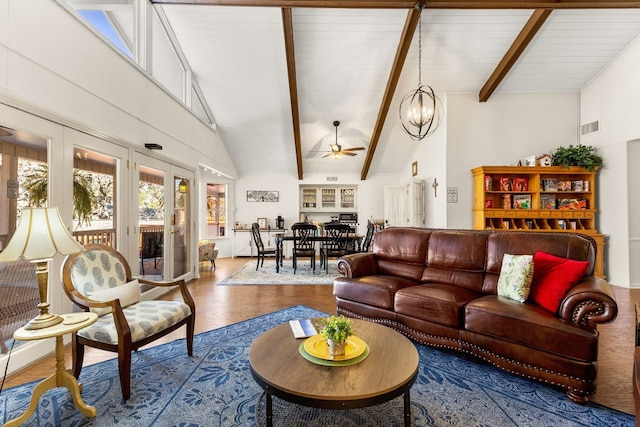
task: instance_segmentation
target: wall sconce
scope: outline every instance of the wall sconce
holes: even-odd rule
[[[178,187],[178,191],[181,193],[186,193],[188,189],[188,185],[187,181],[183,178],[180,182]]]

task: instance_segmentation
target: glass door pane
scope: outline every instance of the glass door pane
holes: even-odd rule
[[[77,191],[74,197],[80,199],[76,202],[72,234],[83,245],[95,243],[118,248],[116,227],[117,221],[117,174],[118,158],[80,147],[74,147],[74,187],[83,189],[85,191]]]
[[[165,231],[165,171],[141,164],[137,167],[139,172],[138,191],[138,201],[139,213],[138,217],[139,231],[138,240],[139,254],[139,275],[154,280],[162,280],[164,276],[164,262],[165,256],[164,251]]]
[[[0,251],[9,243],[20,221],[22,209],[29,207],[48,206],[48,192],[49,168],[47,162],[47,139],[11,128],[0,128],[0,166],[1,187],[0,194]],[[0,357],[10,351],[14,331],[23,326],[40,312],[36,307],[40,301],[36,276],[35,264],[25,259],[20,259],[12,262],[0,263]],[[21,346],[28,342],[16,340],[14,345]]]
[[[179,176],[174,176],[174,207],[171,222],[171,233],[173,241],[173,267],[174,277],[179,277],[189,272],[190,249],[191,233],[191,214],[190,210],[191,180],[187,178]]]

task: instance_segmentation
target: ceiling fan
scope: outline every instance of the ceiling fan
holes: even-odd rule
[[[338,138],[337,134],[340,123],[339,121],[334,121],[333,124],[336,131],[336,135],[335,144],[330,144],[330,151],[326,154],[321,157],[323,158],[330,157],[335,158],[339,158],[341,155],[354,156],[358,154],[353,151],[358,151],[365,150],[365,147],[342,148],[342,147],[338,142]]]

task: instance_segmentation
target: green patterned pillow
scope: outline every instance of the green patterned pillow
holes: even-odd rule
[[[533,255],[518,255],[504,254],[501,270],[498,281],[497,288],[497,295],[507,297],[522,302],[526,301],[528,297],[533,276]]]

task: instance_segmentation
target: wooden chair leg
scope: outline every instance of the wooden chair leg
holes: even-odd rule
[[[75,333],[73,333],[72,340],[72,372],[74,376],[78,379],[82,369],[84,354],[84,345],[77,342],[77,337]]]
[[[187,328],[187,334],[186,338],[188,355],[193,357],[193,346],[195,326],[195,315],[193,312],[190,317],[190,319],[186,326]]]
[[[131,359],[131,343],[124,343],[120,342],[118,346],[118,356],[119,374],[121,385],[121,389],[123,397],[125,401],[129,399],[130,395],[130,381]]]

